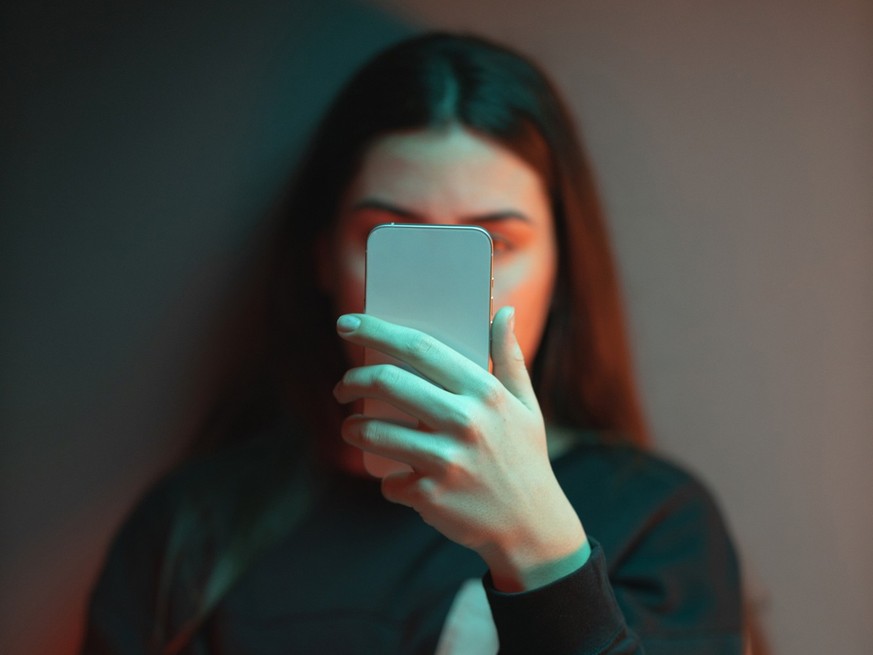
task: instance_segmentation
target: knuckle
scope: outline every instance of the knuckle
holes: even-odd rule
[[[420,502],[416,492],[417,486],[417,482],[404,476],[389,475],[383,478],[380,483],[381,492],[384,498],[390,502],[413,507]]]
[[[452,422],[454,423],[460,435],[467,441],[474,442],[478,440],[482,429],[482,418],[474,403],[465,403],[456,407]]]
[[[436,471],[444,472],[453,466],[457,458],[454,452],[455,449],[447,445],[443,445],[438,447],[433,447],[428,454],[428,457],[432,467]]]
[[[384,441],[384,430],[380,424],[374,421],[368,421],[370,420],[361,422],[358,432],[360,440],[363,445],[371,446],[375,446]]]
[[[348,387],[354,386],[358,380],[358,371],[355,367],[346,371],[341,378],[341,382],[343,386]]]
[[[407,354],[416,360],[420,360],[428,358],[434,351],[436,347],[436,340],[427,334],[419,333],[410,338],[407,344],[406,349]]]
[[[411,480],[405,477],[399,477],[390,475],[382,479],[380,486],[383,497],[390,502],[402,504],[411,507],[419,507],[427,502],[427,497],[422,491],[420,479]]]
[[[463,404],[457,404],[454,408],[452,419],[451,418],[453,424],[463,431],[466,431],[468,428],[476,423],[476,417],[472,405],[464,402]]]
[[[398,367],[387,365],[382,365],[377,368],[373,374],[372,384],[375,390],[384,393],[389,393],[398,385],[400,374]]]
[[[489,407],[498,407],[503,404],[504,396],[504,387],[494,376],[485,377],[477,390],[477,395],[484,404]]]
[[[402,497],[401,490],[395,479],[390,476],[382,478],[380,484],[381,492],[384,498],[389,501],[394,502],[400,501]]]
[[[458,479],[465,476],[468,471],[468,464],[464,455],[463,449],[459,447],[445,447],[440,449],[435,458],[439,469],[444,477],[448,479]]]
[[[415,505],[422,505],[433,506],[437,504],[439,500],[438,486],[432,478],[424,477],[418,480],[410,489],[410,496]]]

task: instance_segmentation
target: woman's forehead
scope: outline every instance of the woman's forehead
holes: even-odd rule
[[[347,199],[349,205],[370,204],[388,204],[420,215],[445,214],[469,216],[516,210],[537,215],[549,209],[543,183],[537,171],[507,148],[460,127],[450,129],[428,130],[390,134],[379,139],[369,148],[351,185]]]

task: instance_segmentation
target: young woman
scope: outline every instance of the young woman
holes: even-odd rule
[[[740,653],[740,578],[733,547],[712,499],[692,476],[646,452],[647,437],[631,372],[615,271],[592,175],[566,112],[548,80],[531,62],[506,48],[469,36],[431,34],[405,41],[380,54],[354,76],[328,111],[299,169],[269,267],[267,331],[227,397],[200,450],[146,495],[118,534],[92,598],[84,653],[520,653]],[[386,221],[475,225],[488,229],[495,243],[491,373],[427,335],[362,314],[365,240],[371,228]],[[363,417],[358,410],[362,398],[384,399],[420,420],[416,429]],[[412,469],[375,481],[361,466],[362,450],[405,462]],[[425,377],[391,366],[364,366],[363,346],[397,356]]]

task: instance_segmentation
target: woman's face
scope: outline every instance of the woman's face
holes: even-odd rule
[[[494,244],[494,310],[509,304],[516,308],[516,333],[529,367],[535,356],[550,305],[557,267],[557,252],[550,201],[538,172],[506,148],[461,127],[443,128],[391,134],[376,140],[367,153],[344,198],[331,243],[327,243],[320,261],[321,285],[333,296],[336,313],[362,312],[364,307],[365,249],[368,232],[376,225],[387,222],[474,225],[482,227],[491,234]],[[348,350],[351,365],[362,365],[361,353]]]

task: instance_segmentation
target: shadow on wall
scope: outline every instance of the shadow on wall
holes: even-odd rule
[[[247,246],[288,176],[306,134],[341,81],[366,56],[411,30],[396,20],[350,0],[117,2],[57,1],[4,6],[2,45],[7,89],[2,94],[2,222],[0,238],[4,315],[0,351],[3,367],[0,498],[4,530],[0,536],[0,651],[9,655],[72,652],[79,639],[85,598],[112,532],[137,495],[175,456],[210,381],[197,365],[205,336],[226,303]]]

